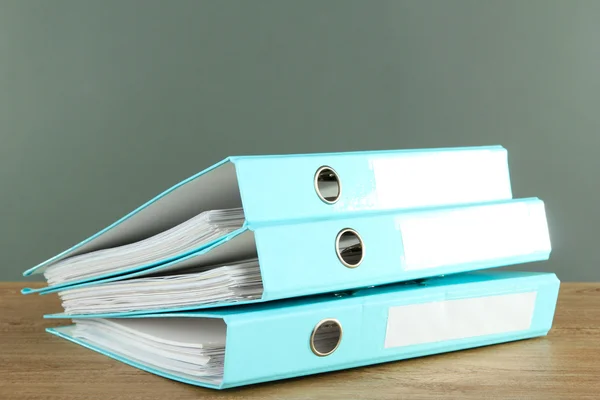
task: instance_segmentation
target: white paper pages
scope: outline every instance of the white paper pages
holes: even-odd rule
[[[159,263],[198,248],[242,227],[244,220],[244,215],[241,208],[234,209],[206,211],[170,229],[145,239],[132,243],[82,254],[66,258],[48,266],[44,273],[49,285],[55,285],[95,277],[109,273],[113,273],[154,263]]]
[[[205,267],[196,271],[192,269],[175,275],[146,277],[64,290],[59,293],[66,314],[89,314],[156,310],[203,305],[220,302],[235,302],[245,300],[257,299],[261,297],[263,288],[258,260],[254,259],[219,266]]]
[[[226,325],[222,319],[199,318],[144,318],[142,319],[96,319],[74,320],[75,324],[73,336],[114,354],[158,370],[192,380],[201,380],[208,383],[218,384],[223,378],[226,332]]]

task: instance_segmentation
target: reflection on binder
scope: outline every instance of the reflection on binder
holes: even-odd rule
[[[447,207],[407,212],[384,212],[337,219],[257,227],[254,231],[242,230],[214,246],[183,259],[144,271],[61,290],[59,292],[66,315],[77,316],[113,317],[125,312],[141,313],[184,310],[251,302],[266,301],[404,281],[547,259],[551,249],[543,201],[536,199],[524,199],[457,207]]]
[[[75,325],[50,329],[51,333],[85,346],[143,370],[186,383],[214,388],[224,388],[446,352],[546,335],[551,326],[560,283],[554,274],[508,272],[480,273],[463,274],[429,280],[417,285],[393,285],[362,290],[344,298],[328,295],[199,312],[153,315],[141,318],[91,319],[74,320]]]

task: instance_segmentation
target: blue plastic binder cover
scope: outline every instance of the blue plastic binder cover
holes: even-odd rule
[[[233,234],[226,241],[176,262],[141,272],[85,284],[77,287],[97,285],[117,279],[127,279],[192,266],[212,265],[258,254],[263,290],[262,298],[251,302],[266,301],[398,282],[549,259],[551,246],[544,204],[537,197],[467,206],[449,207],[406,212],[372,214],[343,219],[336,219],[288,225],[260,226],[254,230],[245,229]],[[336,240],[340,232],[352,228],[362,239],[363,259],[357,266],[350,268],[343,263],[336,250]],[[233,304],[222,302],[218,303],[188,306],[184,309],[197,309]],[[95,314],[87,317],[113,317],[121,314]],[[45,317],[65,317],[60,314]]]
[[[506,150],[499,146],[478,147],[292,155],[230,157],[175,185],[99,232],[57,255],[24,272],[25,276],[43,272],[46,267],[64,258],[134,242],[154,235],[177,225],[205,211],[242,207],[247,225],[252,226],[281,221],[327,218],[341,214],[370,210],[404,209],[452,204],[461,204],[510,199],[512,195]],[[320,170],[326,175],[320,183]],[[149,263],[139,269],[155,266]]]
[[[405,285],[398,284],[362,290],[342,296],[320,296],[255,305],[231,307],[193,313],[180,313],[147,316],[154,318],[164,318],[164,324],[169,324],[167,317],[206,318],[222,318],[226,324],[225,359],[223,376],[220,384],[208,384],[200,379],[188,379],[130,359],[72,336],[72,326],[47,329],[52,333],[145,371],[190,384],[220,389],[429,355],[546,335],[551,328],[560,284],[555,275],[547,273],[499,272],[485,271],[432,279],[421,284]],[[324,320],[339,326],[337,347],[329,354],[313,351],[313,330]]]
[[[550,236],[543,202],[535,197],[469,206],[447,207],[407,212],[389,212],[322,221],[306,222],[297,224],[260,226],[254,230],[246,229],[233,234],[224,242],[173,263],[121,277],[107,279],[78,286],[93,286],[119,279],[128,279],[191,266],[213,265],[258,254],[263,290],[262,298],[251,302],[266,301],[398,282],[549,259],[551,249]],[[336,250],[336,240],[340,232],[352,228],[362,239],[363,258],[357,266],[350,268],[343,263]],[[232,304],[222,303],[187,306],[188,310]],[[93,317],[110,317],[120,314],[97,314]],[[46,317],[63,317],[59,314]]]

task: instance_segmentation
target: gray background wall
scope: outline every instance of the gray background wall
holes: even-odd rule
[[[556,271],[562,280],[599,280],[597,230],[600,223],[598,173],[600,169],[600,2],[596,1],[137,1],[4,1],[0,1],[0,236],[0,280],[19,280],[24,270],[95,232],[171,185],[226,156],[240,154],[284,153],[501,144],[509,149],[514,192],[517,197],[538,196],[546,201],[554,249],[551,261],[525,266],[530,269]]]

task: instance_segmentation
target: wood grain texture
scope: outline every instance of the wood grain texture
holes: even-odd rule
[[[62,311],[55,295],[24,296],[19,293],[22,283],[0,283],[0,399],[52,399],[59,400],[92,399],[96,400],[111,399],[294,399],[331,398],[354,399],[446,399],[450,398],[471,399],[565,399],[600,398],[600,283],[588,284],[566,283],[562,285],[553,329],[547,337],[409,360],[258,385],[218,392],[182,384],[143,372],[46,333],[44,328],[70,322],[42,319],[43,314]]]

